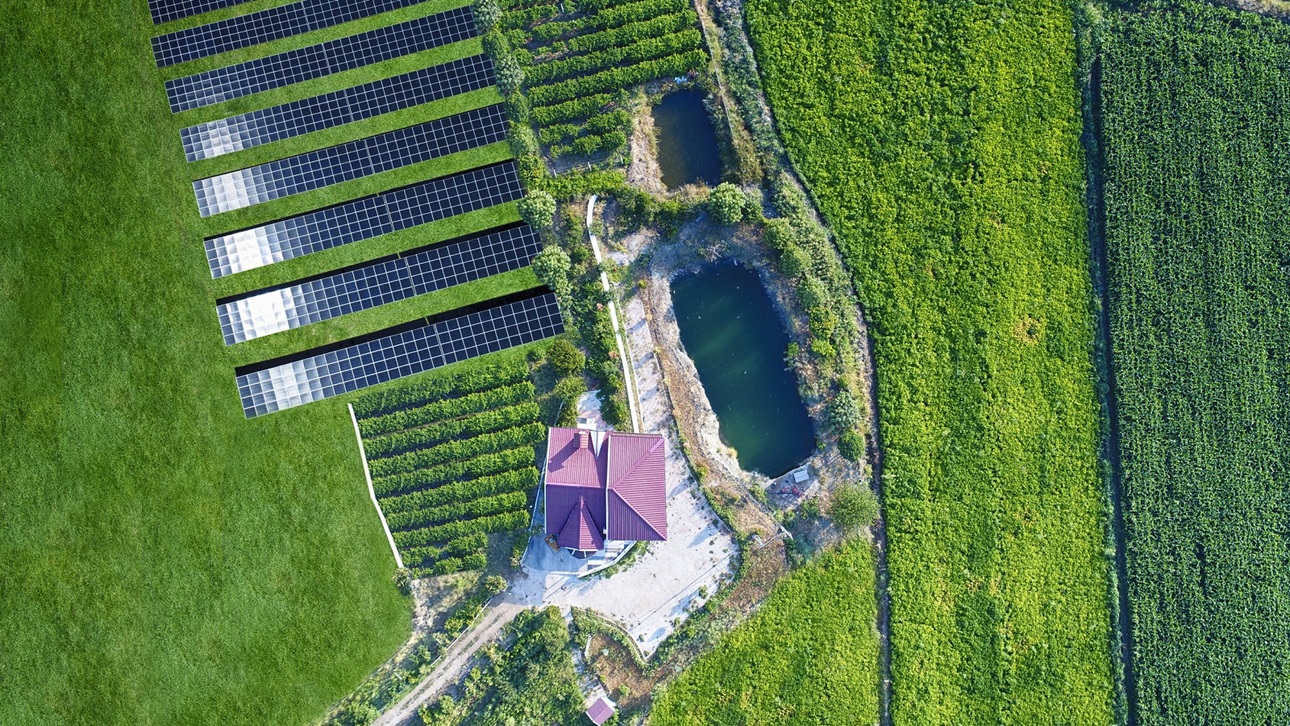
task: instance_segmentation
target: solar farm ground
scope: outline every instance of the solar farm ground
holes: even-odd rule
[[[0,87],[6,99],[0,118],[0,341],[1,440],[6,476],[0,499],[0,643],[0,712],[15,723],[299,723],[315,718],[386,658],[409,633],[408,605],[389,584],[394,564],[366,493],[344,397],[248,421],[237,399],[233,367],[381,330],[385,327],[530,288],[536,281],[526,268],[225,349],[213,301],[520,219],[511,203],[212,281],[201,239],[399,186],[506,160],[510,153],[503,142],[200,220],[190,181],[496,103],[496,90],[486,89],[189,165],[178,140],[180,128],[480,53],[478,40],[457,43],[199,110],[171,115],[162,80],[449,9],[456,3],[433,0],[393,12],[158,71],[148,43],[155,31],[144,4],[78,11],[27,1],[10,6],[0,34]],[[164,26],[165,31],[267,7],[273,3],[254,2]]]

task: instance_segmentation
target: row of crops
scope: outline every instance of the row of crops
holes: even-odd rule
[[[1290,402],[1290,214],[1290,80],[1290,28],[1277,21],[1197,3],[1184,2],[1115,15],[1101,35],[1101,89],[1111,328],[1125,508],[1128,587],[1140,724],[1223,723],[1290,723]]]
[[[539,422],[539,408],[526,361],[520,360],[473,369],[363,397],[354,403],[375,492],[406,567],[421,575],[437,575],[485,568],[489,536],[526,529],[538,481],[535,446],[545,439],[546,428]]]
[[[1093,341],[1078,90],[1075,86],[1075,35],[1070,5],[1060,0],[1008,4],[832,0],[751,0],[744,6],[757,60],[784,143],[839,241],[872,325],[884,446],[884,496],[891,594],[892,722],[916,724],[1111,723],[1113,716],[1108,583],[1098,462],[1098,422],[1091,356]]]
[[[513,117],[536,126],[539,140],[554,157],[569,154],[584,156],[620,150],[626,146],[630,117],[625,105],[627,89],[660,79],[684,76],[705,67],[708,61],[697,17],[688,0],[501,0],[494,35],[484,37],[490,53],[499,60],[499,83],[521,87],[524,95],[510,105]]]

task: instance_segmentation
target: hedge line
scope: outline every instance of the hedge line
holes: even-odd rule
[[[405,567],[423,567],[428,564],[447,557],[458,557],[478,552],[487,546],[487,536],[483,533],[474,533],[447,542],[440,547],[429,547],[411,548],[401,553]]]
[[[524,361],[518,360],[509,363],[470,370],[451,376],[438,377],[422,382],[368,395],[356,400],[353,405],[356,416],[363,419],[421,406],[461,394],[479,391],[517,382],[528,378],[528,368]]]
[[[448,502],[485,497],[509,492],[535,490],[540,478],[538,470],[533,466],[469,480],[458,481],[435,488],[381,500],[380,505],[387,517],[423,508],[435,507]]]
[[[530,24],[559,14],[560,10],[558,5],[550,3],[505,12],[498,25],[502,28],[507,30],[521,28]]]
[[[400,513],[387,518],[391,530],[404,531],[411,530],[453,521],[465,521],[520,510],[527,510],[527,492],[510,492],[500,495],[452,503],[437,507]]]
[[[529,401],[524,403],[482,412],[472,416],[442,422],[383,436],[364,442],[369,461],[414,451],[459,438],[492,432],[537,420],[540,412],[536,402]]]
[[[392,533],[399,548],[410,547],[417,547],[450,541],[469,534],[521,529],[527,526],[529,515],[527,509],[470,520],[450,522],[442,525],[415,530]]]
[[[429,448],[369,462],[372,475],[376,477],[387,477],[422,469],[426,469],[455,460],[462,460],[538,442],[546,435],[546,427],[539,423],[530,423],[479,436],[450,442]]]
[[[528,31],[528,36],[540,42],[549,42],[562,37],[590,30],[595,31],[615,28],[632,23],[647,21],[660,16],[672,14],[688,9],[690,5],[684,0],[640,0],[642,1],[622,5],[594,14],[571,20],[545,23],[535,26]]]
[[[373,484],[378,497],[387,497],[431,488],[454,481],[480,478],[485,476],[533,466],[535,457],[531,445],[488,454],[467,460],[454,462],[433,468],[420,470],[374,480]]]
[[[685,29],[697,28],[698,22],[697,14],[691,9],[638,22],[632,22],[619,27],[570,38],[564,45],[568,51],[576,53],[587,53],[621,46],[647,38],[662,36]]]
[[[538,64],[525,72],[526,81],[531,88],[628,63],[634,64],[702,47],[703,37],[697,28],[690,28],[673,34],[648,38],[626,45]]]
[[[704,50],[692,50],[687,52],[648,61],[627,67],[608,69],[592,75],[569,79],[551,85],[534,87],[529,90],[529,100],[535,105],[548,105],[585,95],[620,89],[663,77],[682,75],[706,65],[708,58]]]
[[[540,126],[546,126],[554,123],[587,117],[597,112],[615,100],[616,94],[601,93],[581,97],[576,99],[552,105],[532,107],[531,114],[533,121]]]
[[[486,556],[480,552],[461,558],[449,558],[437,561],[431,568],[415,568],[413,572],[418,577],[443,575],[457,572],[481,570],[486,566]]]
[[[520,382],[455,398],[437,401],[420,407],[399,411],[378,417],[359,421],[363,437],[382,435],[480,412],[533,400],[536,391],[530,380]]]

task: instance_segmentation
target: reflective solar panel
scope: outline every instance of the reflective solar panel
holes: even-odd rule
[[[504,108],[498,104],[376,135],[192,182],[200,214],[204,217],[250,206],[403,167],[504,140],[507,126]]]
[[[367,65],[474,37],[477,29],[469,6],[290,51],[167,81],[165,86],[172,113],[204,107],[233,99]]]
[[[491,86],[495,81],[492,61],[486,55],[477,55],[338,91],[185,128],[180,133],[187,159],[191,162],[214,157],[430,102]]]
[[[216,278],[469,212],[520,199],[524,193],[514,161],[508,161],[487,167],[427,181],[245,230],[207,239],[205,246],[212,277]]]
[[[240,4],[250,0],[149,0],[149,8],[154,24],[160,24]]]
[[[460,360],[559,335],[564,329],[554,294],[548,292],[526,293],[521,299],[509,298],[490,307],[436,322],[430,320],[393,329],[281,361],[272,361],[238,370],[236,380],[245,415],[251,418],[425,371]]]
[[[420,3],[425,0],[365,0],[359,3],[348,0],[301,0],[297,2],[153,37],[151,41],[157,67],[164,67],[328,27]]]
[[[407,252],[392,259],[382,259],[337,272],[220,302],[217,310],[226,346],[397,301],[528,266],[542,247],[538,236],[526,223],[499,230],[473,235],[459,240]]]

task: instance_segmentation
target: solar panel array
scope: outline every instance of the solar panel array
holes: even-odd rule
[[[373,175],[504,140],[508,131],[503,106],[498,104],[376,135],[192,182],[200,214],[205,217]]]
[[[153,37],[151,42],[157,67],[164,67],[300,34],[367,17],[419,3],[425,0],[365,0],[359,3],[348,0],[301,0],[297,2]]]
[[[234,233],[207,239],[205,245],[212,277],[216,278],[397,231],[464,213],[520,199],[524,192],[514,163],[506,162],[420,183]]]
[[[149,0],[149,9],[154,24],[160,24],[240,4],[250,0]]]
[[[471,8],[466,6],[441,13],[290,51],[167,81],[165,85],[172,113],[199,108],[421,51],[473,37],[477,33]]]
[[[233,344],[439,290],[455,285],[526,267],[542,247],[537,235],[528,225],[519,225],[405,253],[393,259],[378,260],[328,275],[240,297],[218,304],[217,311],[226,345]]]
[[[237,384],[245,414],[248,418],[277,411],[414,374],[469,358],[558,335],[564,328],[554,295],[545,293],[438,322],[400,328],[394,332],[296,359],[238,373]]]
[[[486,55],[476,55],[366,84],[185,128],[180,133],[187,159],[191,162],[214,157],[384,114],[491,86],[495,83],[493,62]]]

